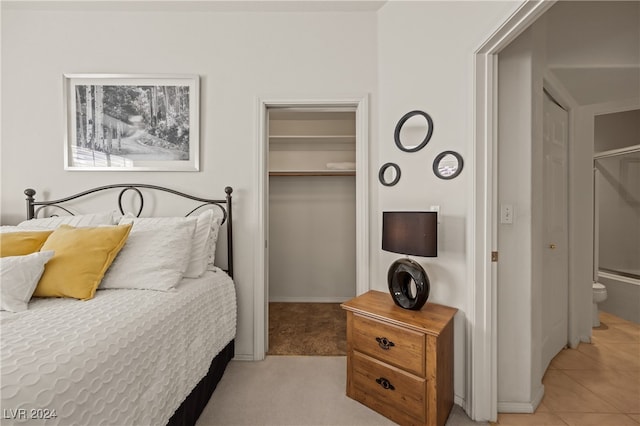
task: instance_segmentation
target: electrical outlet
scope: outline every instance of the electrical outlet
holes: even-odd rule
[[[434,211],[438,213],[437,216],[437,223],[440,224],[441,222],[440,210],[440,206],[438,205],[434,205],[430,206],[430,211]]]

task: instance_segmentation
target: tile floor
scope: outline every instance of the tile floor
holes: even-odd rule
[[[543,378],[545,389],[545,396],[534,414],[499,414],[497,423],[491,425],[582,426],[592,425],[603,426],[640,426],[640,325],[601,311],[601,326],[593,329],[592,344],[581,343],[577,349],[565,349],[554,358]]]

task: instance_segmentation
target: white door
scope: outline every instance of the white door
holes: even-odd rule
[[[567,222],[568,204],[568,169],[567,165],[568,145],[568,113],[545,93],[543,107],[543,155],[544,159],[543,192],[543,204],[542,309],[542,371],[546,369],[551,360],[568,343],[568,226]]]

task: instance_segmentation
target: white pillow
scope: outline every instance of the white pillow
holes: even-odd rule
[[[22,232],[26,230],[24,228],[20,228],[17,226],[7,225],[4,225],[0,226],[0,234],[7,233],[18,232]]]
[[[207,209],[197,216],[196,215],[197,222],[193,240],[191,255],[189,266],[184,276],[191,278],[196,278],[201,276],[207,269],[207,262],[208,258],[207,253],[208,242],[212,232],[212,223],[214,220],[213,210]]]
[[[22,256],[13,256],[0,258],[0,310],[15,312],[20,312],[28,309],[28,304],[44,270],[44,265],[54,256],[54,251],[44,251]]]
[[[134,223],[134,228],[142,229],[148,227],[171,227],[176,223],[188,221],[194,221],[196,222],[189,264],[185,272],[184,277],[193,278],[199,277],[207,270],[208,252],[210,238],[213,228],[214,215],[212,209],[206,209],[199,216],[181,217],[138,218],[130,214],[128,214],[121,218],[120,224]]]
[[[188,266],[196,222],[195,218],[191,221],[175,222],[170,226],[163,224],[153,225],[135,221],[126,243],[106,273],[98,289],[113,289],[118,288],[168,291],[174,288],[182,278]]]
[[[222,219],[218,217],[213,219],[211,226],[212,228],[211,232],[207,241],[206,249],[207,255],[207,262],[206,269],[211,271],[215,270],[216,267],[214,263],[215,259],[216,250],[218,235],[219,237],[220,226]]]
[[[81,215],[58,216],[36,219],[27,220],[22,222],[17,225],[22,230],[31,230],[54,229],[63,224],[64,224],[76,227],[93,227],[103,225],[114,225],[113,216],[115,211],[104,212],[91,214]]]

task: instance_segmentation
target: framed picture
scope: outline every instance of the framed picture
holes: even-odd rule
[[[65,155],[65,170],[126,171],[199,171],[199,79],[197,75],[127,75],[105,74],[64,74],[64,93],[66,120]]]

